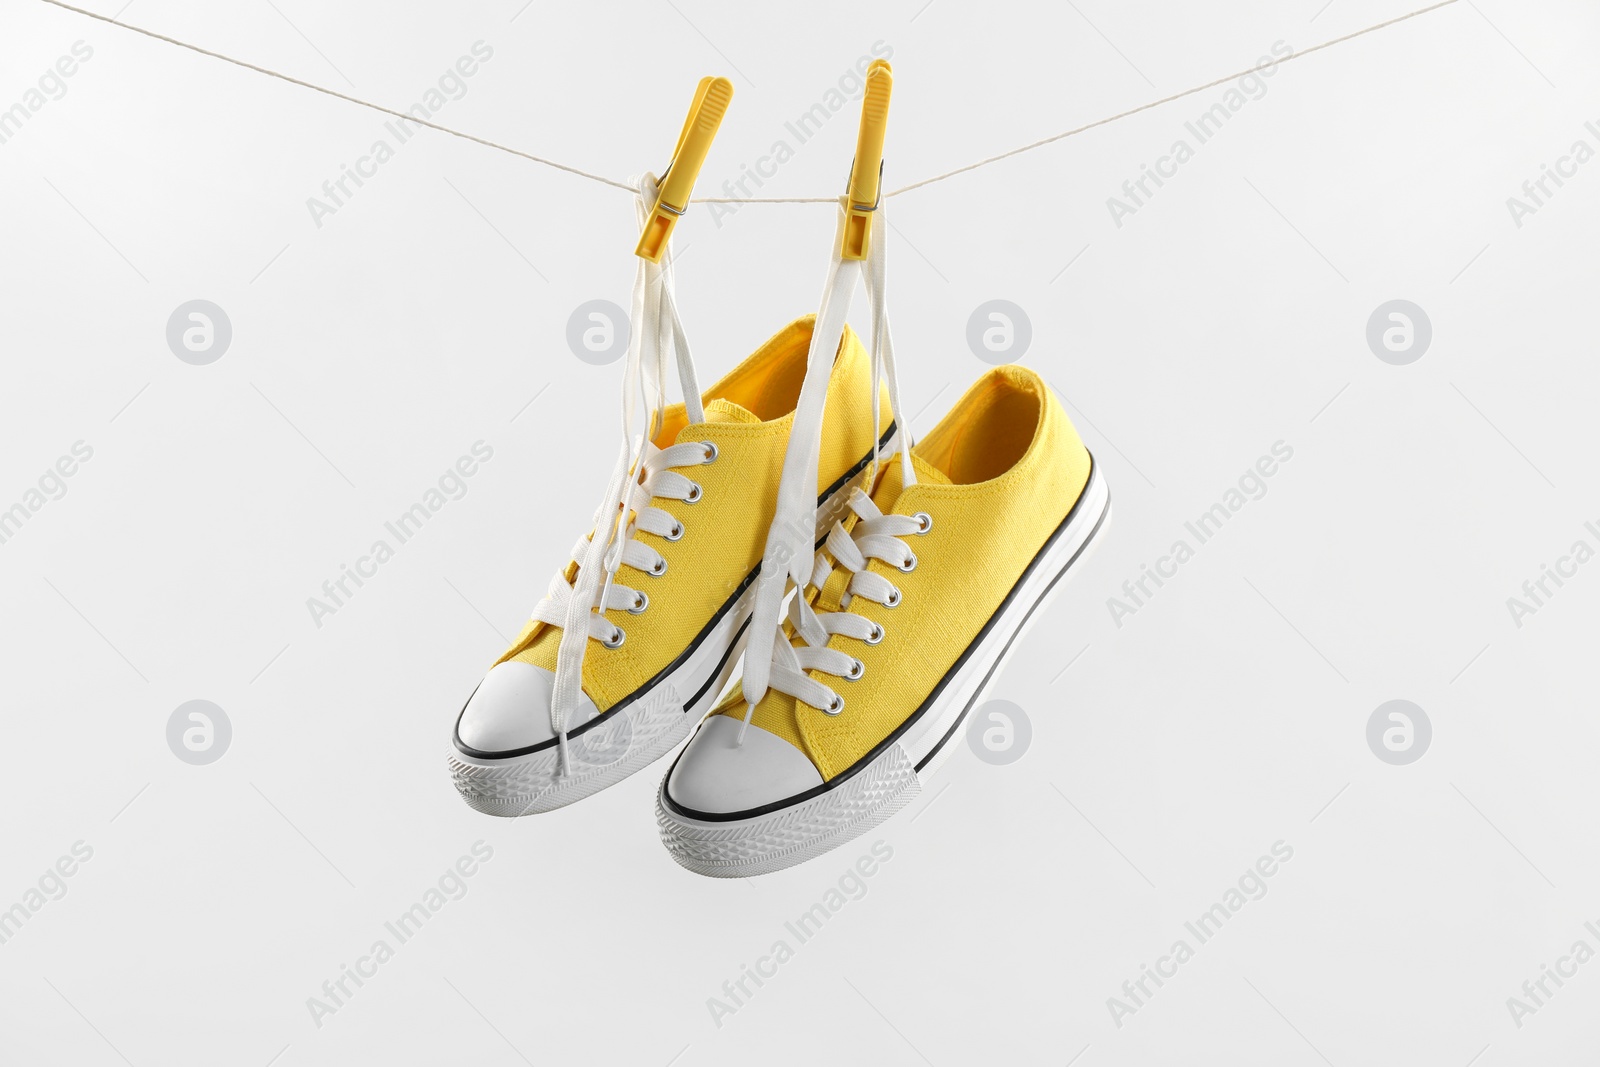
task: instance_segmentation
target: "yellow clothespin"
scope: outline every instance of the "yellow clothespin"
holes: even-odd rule
[[[868,69],[857,145],[846,198],[847,217],[844,229],[841,253],[843,259],[865,260],[869,253],[872,213],[878,209],[881,195],[881,176],[888,110],[892,87],[892,71],[888,61],[880,59],[873,62]]]
[[[688,206],[692,190],[731,99],[734,86],[725,77],[706,77],[701,80],[667,170],[660,183],[657,200],[645,225],[635,250],[636,255],[651,262],[660,262],[673,228]]]

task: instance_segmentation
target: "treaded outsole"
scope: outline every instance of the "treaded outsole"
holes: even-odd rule
[[[684,713],[681,699],[671,684],[663,685],[644,699],[622,709],[604,723],[569,740],[570,775],[559,776],[559,756],[554,748],[505,761],[477,762],[453,752],[447,760],[455,789],[469,806],[482,813],[506,818],[547,812],[584,798],[619,782],[670,751],[692,731],[699,721]]]
[[[731,878],[763,874],[793,866],[831,850],[889,819],[921,792],[922,786],[908,753],[895,744],[842,786],[778,813],[738,825],[701,822],[677,816],[665,805],[665,779],[657,794],[657,822],[663,844],[679,866],[705,876]]]

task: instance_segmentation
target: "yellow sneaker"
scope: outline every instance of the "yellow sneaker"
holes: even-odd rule
[[[637,181],[637,264],[622,394],[623,444],[590,531],[580,539],[520,636],[489,672],[456,718],[448,764],[457,790],[470,806],[492,815],[515,816],[558,808],[619,781],[676,746],[726,683],[747,628],[755,579],[779,495],[779,466],[797,421],[804,429],[811,485],[790,478],[783,491],[804,496],[805,529],[791,523],[808,556],[816,533],[809,506],[838,514],[846,494],[884,444],[876,432],[882,413],[873,367],[856,339],[833,331],[822,337],[808,318],[788,326],[702,397],[673,293],[671,238],[734,91],[726,77],[701,79],[664,177],[645,174]],[[685,404],[666,405],[664,385],[673,356]],[[818,422],[825,395],[838,416]]]
[[[857,490],[817,556],[809,585],[791,605],[787,638],[776,645],[764,695],[751,710],[739,691],[708,717],[666,776],[658,794],[657,817],[662,839],[677,863],[705,876],[740,877],[782,869],[826,852],[884,821],[917,795],[1027,626],[1104,529],[1110,512],[1107,486],[1061,406],[1039,375],[1016,365],[988,371],[909,453],[916,480],[908,485],[901,462],[887,463],[870,495]]]
[[[643,456],[641,484],[633,494],[626,547],[603,596],[608,610],[591,612],[577,713],[565,721],[568,769],[564,775],[551,708],[566,608],[592,535],[585,534],[525,629],[478,686],[456,720],[448,762],[455,786],[469,806],[488,814],[512,816],[552,810],[612,785],[668,752],[688,735],[726,684],[738,658],[750,611],[751,589],[774,512],[781,463],[789,437],[814,329],[809,316],[787,326],[704,394],[704,421],[690,422],[683,403],[664,408],[661,427]],[[843,509],[849,490],[863,480],[874,451],[869,358],[855,335],[846,333],[832,363],[816,488],[820,536]],[[879,413],[886,445],[895,431],[884,407]]]

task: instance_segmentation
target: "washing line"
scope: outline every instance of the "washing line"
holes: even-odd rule
[[[561,171],[594,182],[635,194],[634,185],[402,112],[156,32],[56,0],[38,0],[43,3],[275,79]],[[887,198],[896,197],[1093,130],[1242,78],[1258,68],[1252,67],[1212,79],[1199,85],[915,182],[883,194]],[[1436,3],[1292,53],[1277,61],[1277,65],[1289,63],[1455,4],[1460,0],[1442,0]],[[837,204],[838,196],[753,198],[695,197],[690,203],[777,204]]]

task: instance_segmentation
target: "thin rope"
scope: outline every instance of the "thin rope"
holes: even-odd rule
[[[636,189],[629,184],[587,171],[401,112],[201,47],[56,0],[42,0],[42,2],[212,58],[388,115],[569,173],[632,193]]]
[[[631,193],[635,193],[635,186],[414,116],[207,49],[57,0],[41,0],[41,2],[218,60],[490,148]],[[1211,80],[1206,83],[887,192],[883,195],[889,199],[1057,142],[1242,78],[1258,69],[1253,67]],[[1296,52],[1278,61],[1278,66],[1376,32],[1454,4],[1460,0],[1442,0],[1431,5]],[[837,204],[838,197],[749,198],[695,197],[691,203],[712,204]]]
[[[1041,147],[1216,87],[1245,76],[1258,68],[1251,68],[1221,77],[1202,85],[1178,93],[1040,140],[947,172],[905,186],[884,195],[894,197]],[[1455,4],[1459,0],[1443,0],[1438,3],[1294,53],[1277,62],[1281,65],[1325,49],[1341,44],[1433,11]]]

